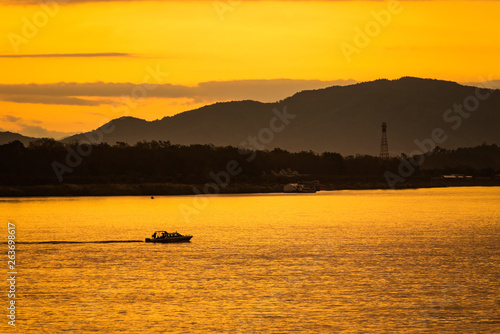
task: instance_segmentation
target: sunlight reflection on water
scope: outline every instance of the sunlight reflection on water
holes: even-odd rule
[[[193,197],[120,197],[1,199],[0,207],[3,216],[16,223],[18,241],[31,243],[18,245],[18,330],[31,333],[88,332],[253,333],[333,333],[455,333],[459,332],[496,333],[499,327],[500,264],[500,188],[451,188],[398,191],[345,191],[298,195],[238,195],[211,197],[206,208],[186,222],[179,211],[179,204],[190,204]],[[113,243],[35,243],[51,241],[88,242],[112,240],[142,240],[154,231],[164,229],[194,235],[191,243],[177,244]]]

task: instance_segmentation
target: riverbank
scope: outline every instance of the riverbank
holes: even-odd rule
[[[178,195],[193,195],[199,193],[203,194],[205,185],[162,183],[148,183],[144,184],[68,184],[21,186],[0,186],[0,197],[4,197],[73,196],[155,196]],[[419,179],[409,180],[398,185],[397,189],[407,189],[449,187],[496,186],[500,186],[500,178],[450,179],[443,179],[438,178],[423,180]],[[336,190],[358,190],[381,189],[391,189],[383,180],[345,180],[339,179],[334,183],[326,185],[321,185],[321,190],[331,191]],[[218,192],[223,194],[252,193],[276,193],[283,192],[283,184],[249,184],[235,183],[223,188],[218,188]],[[213,194],[215,191],[213,187],[209,187],[208,192]]]

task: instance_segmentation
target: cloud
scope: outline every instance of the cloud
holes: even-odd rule
[[[308,80],[274,79],[276,80],[246,80],[224,81],[213,81],[200,83],[194,91],[195,95],[193,97],[196,102],[202,102],[215,96],[220,100],[237,100],[250,99],[265,102],[273,102],[283,99],[303,90],[310,90],[324,88],[332,86],[342,86],[356,83],[356,80],[338,80],[332,81]]]
[[[186,98],[191,99],[195,102],[206,102],[250,99],[265,102],[274,102],[292,95],[303,90],[318,89],[336,85],[344,86],[357,83],[354,79],[329,81],[311,80],[273,79],[275,80],[243,80],[202,82],[195,86],[189,86],[168,84],[152,85],[144,84],[146,97],[161,98]],[[49,84],[0,84],[1,95],[0,100],[22,103],[34,103],[80,105],[93,106],[107,103],[112,104],[111,100],[97,101],[84,99],[80,97],[100,97],[117,98],[124,95],[134,97],[134,93],[141,85],[130,83],[106,83],[102,82],[88,83],[68,83],[62,82]],[[144,96],[135,92],[140,97]]]
[[[61,5],[70,4],[80,3],[111,2],[137,2],[148,1],[146,0],[68,0],[59,0]],[[38,5],[40,2],[40,0],[0,0],[0,4],[25,5]],[[358,0],[318,0],[316,1],[329,2],[341,2],[360,1]],[[158,2],[171,2],[178,1],[180,0],[151,0]],[[303,1],[305,0],[278,0],[282,2],[288,2]],[[213,0],[183,0],[186,1],[202,1],[213,2]],[[270,1],[268,0],[242,0],[245,1],[252,1],[256,2],[263,1]],[[368,0],[366,1],[379,2],[386,0]],[[399,0],[402,1],[416,1],[414,0]],[[475,1],[482,1],[480,0],[468,0],[472,2]],[[436,0],[425,0],[428,1],[438,1]]]
[[[0,96],[0,100],[8,102],[23,103],[39,104],[60,105],[88,106],[96,106],[104,104],[109,104],[112,102],[107,100],[102,101],[97,101],[78,98],[72,97],[51,96],[37,95],[10,95],[8,96]]]
[[[20,120],[21,120],[21,118],[9,115],[3,115],[1,119],[6,122],[16,122]]]
[[[77,133],[74,132],[69,132],[51,131],[39,126],[26,125],[22,125],[20,133],[21,133],[26,136],[39,138],[48,137],[57,139],[61,139]]]
[[[464,85],[472,86],[476,87],[492,89],[500,89],[500,80],[489,80],[491,81],[477,82],[469,82],[461,83]]]
[[[16,130],[15,131],[16,133],[20,133],[26,136],[39,138],[42,137],[49,137],[59,139],[70,136],[77,132],[70,132],[52,131],[37,125],[32,124],[41,124],[42,122],[38,120],[27,120],[17,117],[10,115],[5,115],[0,117],[0,121],[8,123],[15,123]],[[0,132],[3,131],[8,131],[0,128]]]
[[[130,57],[134,55],[127,53],[69,53],[67,54],[27,54],[5,55],[0,55],[0,58],[72,58],[101,57]]]

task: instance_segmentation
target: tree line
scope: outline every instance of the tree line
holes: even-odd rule
[[[210,181],[210,174],[225,170],[229,161],[241,168],[241,172],[231,182],[253,184],[318,179],[325,182],[339,177],[348,178],[353,177],[382,178],[387,171],[397,174],[402,161],[419,158],[403,155],[389,159],[365,155],[343,156],[337,153],[327,152],[319,154],[312,151],[290,152],[277,148],[272,150],[252,151],[230,146],[218,147],[211,145],[175,145],[167,141],[140,142],[134,145],[121,142],[111,145],[103,143],[93,145],[76,143],[66,144],[50,139],[44,138],[31,142],[26,148],[19,140],[0,146],[0,185],[39,185],[64,183],[71,184],[151,183],[203,184]],[[474,176],[493,177],[500,172],[500,148],[496,145],[484,145],[473,148],[464,148],[449,150],[437,147],[427,156],[422,166],[416,166],[411,177],[434,177],[448,173],[461,173]]]

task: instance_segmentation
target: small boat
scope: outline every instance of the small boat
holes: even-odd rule
[[[168,243],[185,242],[189,242],[192,237],[192,236],[188,235],[184,236],[177,232],[171,233],[166,232],[168,231],[155,231],[151,238],[146,238],[144,242],[162,243]]]
[[[293,183],[287,184],[283,187],[285,193],[316,193],[317,190],[319,190],[319,181],[315,180],[316,181],[302,181],[297,183]]]

